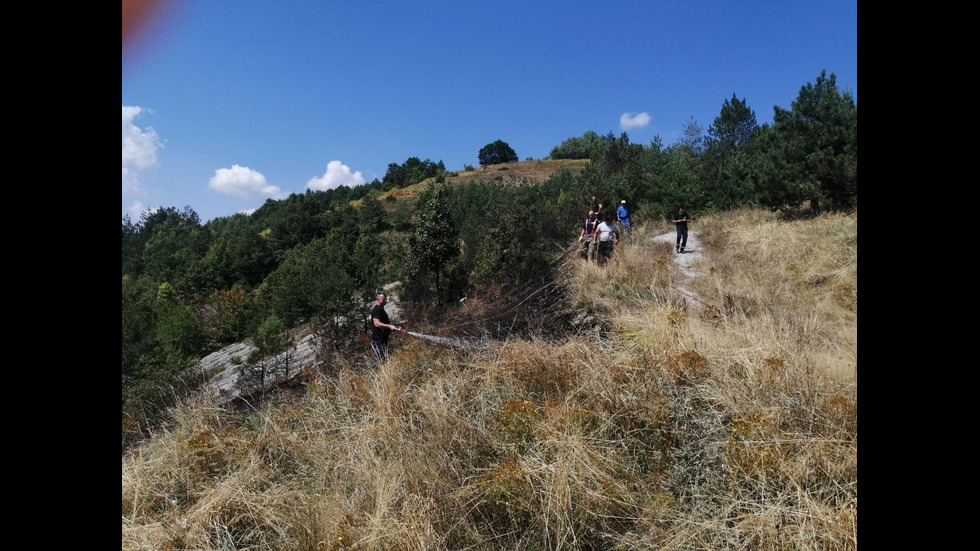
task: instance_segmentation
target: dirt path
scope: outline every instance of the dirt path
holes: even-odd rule
[[[706,258],[702,247],[698,239],[697,231],[689,231],[685,251],[681,253],[673,253],[673,261],[687,278],[701,277],[706,275],[698,269],[698,265]],[[699,309],[703,307],[704,303],[682,281],[677,290],[688,299],[688,306]],[[676,243],[676,232],[671,231],[651,238],[650,242],[666,242],[671,244],[672,248]]]

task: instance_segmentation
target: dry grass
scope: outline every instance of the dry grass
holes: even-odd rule
[[[446,182],[455,185],[460,185],[479,182],[490,182],[509,183],[526,181],[540,183],[547,180],[560,170],[567,169],[574,175],[578,175],[590,161],[586,159],[568,160],[561,159],[555,160],[528,160],[481,167],[477,166],[472,170],[461,170],[447,173]],[[403,194],[416,194],[430,184],[435,179],[427,179],[413,186],[394,191]]]
[[[412,339],[374,374],[353,367],[311,379],[304,397],[268,401],[258,410],[242,412],[204,402],[183,404],[172,426],[122,457],[122,549],[340,550],[507,549],[810,549],[851,550],[857,547],[856,216],[827,216],[807,221],[783,221],[768,213],[750,211],[700,219],[695,228],[708,254],[703,277],[687,283],[706,305],[695,310],[675,290],[684,276],[647,237],[663,228],[639,228],[604,269],[577,260],[568,265],[569,301],[602,315],[608,329],[555,343],[513,340],[465,355]]]
[[[445,184],[455,186],[474,183],[495,183],[501,185],[513,185],[533,182],[543,183],[564,168],[574,175],[580,174],[589,161],[589,159],[559,160],[541,159],[539,160],[528,160],[481,167],[477,166],[470,170],[448,171],[443,180]],[[392,197],[397,203],[404,202],[414,204],[420,192],[436,182],[436,178],[428,178],[416,184],[402,188],[390,190],[379,195],[378,199],[384,201]],[[350,203],[358,207],[364,201],[359,199]],[[394,209],[393,205],[387,208]]]

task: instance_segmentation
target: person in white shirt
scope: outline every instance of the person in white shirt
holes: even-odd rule
[[[617,244],[620,238],[620,233],[617,227],[613,222],[613,216],[607,212],[602,221],[596,229],[596,233],[598,237],[598,263],[603,266],[611,256],[615,245]]]

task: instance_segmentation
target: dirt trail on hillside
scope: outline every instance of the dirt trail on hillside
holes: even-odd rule
[[[673,253],[672,261],[678,266],[683,274],[689,278],[701,277],[707,275],[698,270],[698,265],[707,258],[695,231],[689,231],[685,251],[681,253]],[[682,282],[678,287],[678,291],[688,300],[688,305],[699,310],[704,307],[704,302]],[[676,241],[676,232],[673,231],[651,237],[650,242],[667,242],[674,248]]]

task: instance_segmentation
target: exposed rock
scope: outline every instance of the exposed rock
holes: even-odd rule
[[[300,340],[287,350],[274,357],[251,364],[247,362],[248,355],[255,350],[255,346],[243,343],[232,344],[202,359],[198,366],[206,372],[217,372],[201,390],[216,397],[221,403],[237,399],[242,393],[262,387],[262,370],[265,370],[265,387],[280,383],[315,364],[315,335],[311,333]]]
[[[316,334],[311,332],[303,336],[288,349],[272,358],[249,364],[247,357],[258,348],[253,345],[242,342],[229,345],[201,359],[197,367],[204,373],[215,373],[211,380],[203,386],[202,391],[214,396],[222,403],[234,400],[244,393],[263,388],[262,370],[265,369],[264,384],[266,388],[280,383],[300,373],[305,369],[316,366]],[[397,296],[390,295],[386,308],[393,323],[402,317]],[[384,287],[386,292],[399,286],[401,282],[393,282]],[[373,301],[365,306],[366,317],[373,305]]]

